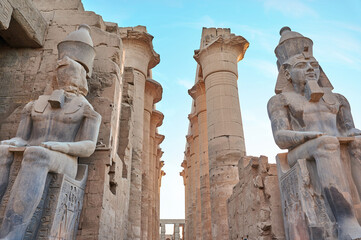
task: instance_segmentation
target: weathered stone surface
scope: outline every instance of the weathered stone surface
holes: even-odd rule
[[[41,47],[44,43],[44,39],[47,27],[47,23],[37,8],[33,5],[32,1],[26,0],[5,0],[0,3],[0,35],[10,46],[15,47]]]
[[[99,114],[95,112],[90,104],[84,97],[88,92],[86,77],[86,72],[92,69],[86,69],[79,63],[60,52],[57,67],[57,80],[51,95],[41,95],[38,99],[27,104],[23,110],[16,137],[1,142],[1,151],[0,156],[1,166],[0,199],[4,196],[9,182],[10,168],[13,162],[12,146],[22,147],[24,152],[21,167],[18,173],[11,173],[18,176],[11,188],[9,199],[6,203],[6,207],[0,231],[0,236],[4,238],[17,239],[30,238],[29,234],[37,235],[37,226],[28,234],[26,230],[30,223],[31,218],[39,215],[34,224],[39,223],[41,214],[36,214],[36,207],[40,202],[43,191],[47,192],[46,179],[49,172],[67,175],[63,183],[63,191],[68,193],[60,193],[59,198],[55,202],[56,206],[46,214],[54,216],[51,224],[48,224],[48,232],[40,234],[46,238],[59,237],[71,238],[77,234],[75,230],[78,223],[82,202],[82,195],[72,192],[74,187],[66,183],[75,178],[78,170],[77,157],[88,157],[94,152],[98,135],[101,118]],[[87,44],[88,50],[94,52],[88,28],[83,33],[81,29],[72,34],[77,38],[70,44]],[[92,65],[93,57],[88,60],[79,58],[74,53],[73,57],[78,60],[84,60]],[[86,180],[86,175],[81,184],[76,186],[83,188]],[[63,220],[70,224],[62,227]],[[28,186],[29,181],[33,186]],[[68,209],[72,212],[67,213]]]
[[[96,54],[94,62],[94,72],[88,80],[89,86],[89,94],[87,98],[94,108],[102,117],[96,151],[91,158],[81,158],[79,162],[86,163],[89,167],[89,176],[85,193],[83,210],[81,215],[77,239],[127,239],[128,229],[134,230],[136,235],[141,235],[141,229],[133,228],[128,216],[137,213],[141,216],[141,206],[136,204],[134,208],[129,209],[131,189],[137,189],[130,182],[140,175],[134,168],[133,159],[141,159],[142,154],[141,142],[136,132],[147,126],[140,125],[138,119],[143,119],[144,107],[138,108],[145,99],[140,97],[139,82],[152,76],[150,68],[159,63],[159,55],[155,53],[151,42],[153,37],[146,32],[146,28],[141,26],[125,28],[130,40],[136,42],[135,46],[142,46],[144,51],[138,51],[134,54],[123,50],[122,38],[124,32],[114,23],[105,23],[100,16],[92,12],[85,12],[80,0],[66,0],[62,1],[54,0],[33,0],[29,3],[35,6],[33,10],[39,12],[48,27],[45,35],[43,48],[31,49],[12,48],[0,37],[0,82],[4,86],[0,91],[0,139],[8,139],[16,134],[18,124],[21,117],[21,111],[27,102],[37,99],[43,94],[50,95],[52,91],[52,86],[56,81],[56,73],[54,69],[58,56],[57,44],[82,23],[89,24]],[[151,206],[148,211],[152,239],[157,239],[158,235],[159,215],[159,192],[162,177],[166,174],[160,169],[164,164],[161,160],[162,151],[159,146],[164,137],[157,133],[158,122],[154,127],[148,126],[150,132],[148,157],[152,160],[149,173],[152,177],[148,184],[152,193],[149,202]],[[0,12],[1,28],[5,28],[8,20],[10,28],[12,22],[9,18],[10,12],[5,16],[4,12]],[[61,94],[54,94],[55,104],[60,106],[62,102]],[[133,66],[132,73],[123,75],[123,66]],[[147,110],[156,116],[164,116],[152,107]],[[144,56],[149,57],[150,64],[144,62]],[[139,57],[144,64],[139,68]],[[22,2],[18,0],[11,1],[6,2]],[[140,199],[142,192],[136,199]],[[84,61],[79,61],[88,66]],[[133,143],[139,148],[134,148]],[[25,5],[29,1],[23,1]],[[139,109],[143,110],[141,115]],[[156,96],[157,101],[161,100]]]
[[[361,168],[360,161],[361,131],[354,126],[349,104],[344,96],[332,92],[333,87],[317,61],[313,56],[312,41],[287,27],[280,30],[281,38],[279,44],[275,50],[278,60],[279,74],[276,85],[276,95],[269,100],[268,111],[276,144],[281,148],[289,150],[287,154],[278,155],[278,175],[280,182],[285,227],[287,239],[296,239],[300,237],[310,239],[361,239],[361,228],[358,220],[359,214],[361,182],[358,172]]]
[[[285,239],[284,235],[282,213],[278,183],[278,178],[272,173],[276,167],[275,164],[269,164],[266,156],[257,157],[245,156],[239,162],[238,166],[240,174],[238,184],[233,188],[233,192],[228,202],[229,239]]]
[[[8,0],[5,0],[0,2],[0,30],[6,30],[9,26],[10,23],[13,10],[13,9],[11,5]]]
[[[248,47],[248,42],[242,37],[230,33],[229,29],[219,30],[215,30],[215,35],[211,34],[212,30],[203,29],[201,49],[195,51],[194,57],[201,69],[201,76],[205,84],[205,88],[207,115],[207,126],[209,169],[211,210],[212,234],[212,239],[228,239],[227,207],[227,200],[231,195],[233,186],[238,182],[238,171],[236,166],[240,157],[245,156],[245,151],[242,122],[238,96],[237,79],[237,62],[243,58],[245,52]],[[199,173],[195,177],[199,179]]]

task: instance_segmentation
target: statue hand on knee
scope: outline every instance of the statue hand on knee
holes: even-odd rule
[[[48,141],[50,142],[43,142],[41,145],[41,146],[49,149],[52,150],[64,153],[66,154],[69,153],[69,144],[68,144],[64,142],[54,142]]]
[[[347,131],[347,136],[349,136],[349,137],[361,135],[361,130],[360,130],[356,128],[352,128]]]
[[[22,147],[27,145],[27,141],[21,138],[17,137],[13,138],[12,138],[8,140],[4,140],[0,142],[1,145],[9,145],[13,146]]]

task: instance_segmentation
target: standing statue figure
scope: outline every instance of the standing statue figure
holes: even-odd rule
[[[2,141],[0,147],[0,200],[2,200],[8,184],[10,168],[13,161],[13,154],[9,150],[10,146],[25,147],[22,163],[9,197],[0,231],[0,239],[16,240],[23,239],[27,227],[41,199],[47,176],[49,172],[69,175],[72,179],[77,175],[78,157],[89,157],[95,150],[101,120],[101,116],[96,112],[84,96],[88,93],[87,81],[86,77],[90,75],[95,54],[92,41],[89,32],[89,26],[81,25],[77,31],[73,32],[62,42],[58,45],[59,57],[57,64],[57,85],[51,95],[41,95],[38,99],[27,104],[23,110],[16,137],[9,140]]]
[[[312,40],[292,31],[287,26],[280,30],[281,38],[279,44],[275,50],[279,72],[275,91],[276,95],[269,100],[267,108],[276,144],[282,149],[288,149],[287,159],[290,169],[302,158],[308,165],[311,160],[315,163],[313,167],[318,179],[324,201],[334,218],[338,240],[361,239],[361,228],[356,217],[356,212],[351,194],[349,178],[353,178],[358,193],[356,194],[358,199],[361,192],[361,131],[355,128],[348,102],[344,96],[332,92],[333,87],[313,55],[312,49],[313,45]],[[347,150],[352,166],[351,173],[347,175],[340,153],[340,145],[343,141],[347,141]],[[305,195],[301,190],[297,196]],[[328,235],[325,239],[334,239]],[[295,187],[295,183],[291,184],[290,188]],[[298,239],[307,239],[302,237]]]

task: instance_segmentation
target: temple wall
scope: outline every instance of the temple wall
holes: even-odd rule
[[[242,239],[260,239],[264,240],[279,239],[285,240],[283,224],[282,208],[281,204],[277,173],[277,168],[276,164],[268,164],[268,157],[262,156],[258,157],[246,156],[240,159],[238,166],[239,170],[239,181],[233,189],[233,193],[228,200],[228,207],[229,239],[235,240]]]
[[[80,158],[78,162],[89,165],[89,173],[85,191],[83,209],[80,221],[77,239],[127,239],[130,192],[132,188],[131,181],[132,159],[134,136],[133,128],[135,120],[134,113],[134,100],[135,92],[134,85],[135,73],[133,68],[124,67],[125,55],[119,27],[114,23],[104,22],[102,17],[93,12],[85,11],[80,0],[27,0],[33,5],[34,11],[40,13],[47,26],[42,47],[33,48],[23,47],[12,47],[0,36],[0,140],[8,139],[15,136],[19,122],[22,108],[30,101],[35,100],[42,94],[51,93],[56,74],[55,70],[58,56],[57,45],[62,40],[71,32],[77,29],[79,24],[88,24],[96,53],[92,75],[88,82],[89,92],[87,98],[97,112],[101,114],[102,118],[96,151],[90,158]],[[153,171],[154,186],[160,186],[159,182],[161,177],[159,165],[161,160],[157,158],[154,163],[157,165]],[[157,225],[150,220],[154,233],[158,231]],[[135,31],[147,32],[145,27],[136,27]],[[0,31],[4,21],[0,10]],[[159,198],[155,197],[154,208],[159,205]],[[160,141],[155,145],[149,145],[159,149]],[[145,70],[151,74],[150,68]]]

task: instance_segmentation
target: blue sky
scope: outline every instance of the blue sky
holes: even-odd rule
[[[194,50],[199,48],[202,27],[219,27],[230,28],[233,33],[244,37],[251,43],[244,59],[238,64],[239,75],[238,85],[245,136],[247,155],[265,155],[269,157],[269,161],[274,162],[274,156],[280,151],[274,143],[266,108],[269,98],[274,95],[274,88],[277,76],[276,58],[273,52],[279,41],[279,30],[284,26],[288,26],[292,29],[312,39],[314,43],[314,55],[324,70],[334,87],[334,91],[343,94],[350,102],[356,126],[361,127],[361,4],[360,0],[337,1],[333,0],[306,0],[302,1],[280,0],[229,1],[199,0],[186,1],[178,0],[129,1],[121,0],[83,0],[85,9],[101,15],[105,21],[116,22],[121,27],[145,25],[149,33],[154,36],[153,44],[156,52],[160,53],[161,63],[153,69],[153,78],[162,84],[164,91],[162,100],[156,107],[166,115],[160,132],[167,137],[161,146],[164,152],[163,158],[167,175],[163,178],[161,193],[161,218],[184,218],[184,193],[183,182],[179,174],[182,169],[180,165],[182,161],[188,124],[187,116],[191,108],[191,98],[186,92],[194,84],[196,63],[193,58]]]

